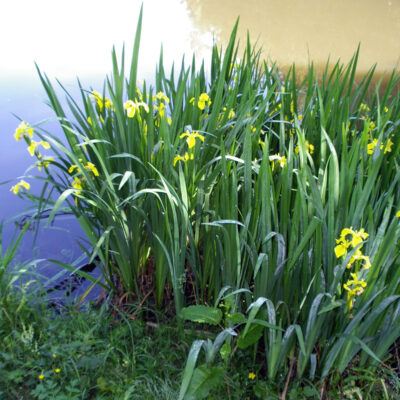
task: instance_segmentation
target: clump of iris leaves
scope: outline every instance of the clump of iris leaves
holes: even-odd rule
[[[46,130],[46,124],[21,124],[15,138],[25,141],[36,160],[14,191],[34,203],[37,216],[48,215],[48,223],[61,211],[74,213],[89,241],[87,253],[103,274],[96,280],[83,272],[76,272],[108,291],[109,297],[100,308],[54,316],[50,309],[32,309],[25,300],[27,292],[10,285],[10,273],[3,273],[1,299],[0,389],[4,398],[169,398],[188,399],[217,398],[399,398],[397,340],[400,334],[400,272],[399,263],[400,211],[400,175],[398,171],[400,136],[399,74],[395,72],[376,82],[373,69],[356,80],[357,51],[347,66],[340,63],[328,66],[317,77],[312,64],[303,80],[298,79],[294,65],[285,77],[253,47],[249,39],[240,53],[236,40],[237,23],[223,52],[214,45],[209,68],[195,61],[164,71],[162,51],[153,85],[136,83],[142,17],[140,13],[130,68],[112,52],[113,71],[99,91],[84,89],[79,82],[81,99],[74,99],[62,85],[69,110],[65,110],[50,80],[38,68],[39,76],[65,137],[59,138]],[[45,188],[38,196],[28,190],[33,179],[41,179]],[[3,257],[2,271],[7,271],[15,245]]]

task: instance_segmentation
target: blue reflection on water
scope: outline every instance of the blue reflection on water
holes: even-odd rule
[[[47,101],[45,92],[40,83],[39,78],[30,79],[8,79],[0,76],[0,130],[1,134],[0,155],[0,204],[0,221],[5,221],[23,213],[31,204],[10,192],[10,187],[16,183],[18,178],[23,177],[28,167],[36,160],[28,154],[26,143],[22,141],[16,142],[13,135],[19,123],[17,116],[31,125],[35,124],[43,120],[52,119],[42,127],[62,139],[62,132],[54,118],[54,113],[45,102]],[[15,262],[20,263],[39,259],[43,260],[35,264],[38,273],[49,278],[60,272],[62,268],[48,260],[54,259],[72,265],[78,260],[83,265],[82,252],[77,243],[78,238],[82,243],[84,235],[78,223],[73,216],[60,216],[55,219],[54,223],[47,227],[45,220],[40,223],[40,229],[35,241],[33,232],[26,233],[19,247]],[[17,229],[14,223],[8,223],[3,229],[3,253]],[[41,181],[25,178],[31,185],[30,192],[40,194]],[[68,84],[66,90],[71,90],[72,94],[78,94],[77,84]],[[102,83],[94,81],[90,83],[94,87],[102,87]],[[38,175],[37,170],[32,170],[28,174]],[[60,89],[60,98],[65,97]],[[91,87],[87,85],[83,87]]]

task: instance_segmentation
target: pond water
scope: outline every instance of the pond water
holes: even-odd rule
[[[151,80],[158,59],[161,43],[163,44],[165,65],[169,66],[174,61],[179,63],[184,53],[190,61],[192,52],[206,59],[214,38],[218,44],[225,45],[237,17],[240,16],[239,37],[243,43],[248,28],[252,40],[262,47],[264,57],[274,59],[284,72],[292,62],[296,62],[297,71],[305,70],[311,59],[317,66],[324,66],[328,58],[348,62],[359,44],[361,48],[358,68],[361,75],[377,62],[377,76],[386,71],[390,71],[398,65],[400,53],[400,0],[249,0],[245,2],[237,0],[143,0],[144,11],[139,68],[140,79]],[[28,205],[9,191],[16,178],[22,176],[32,161],[23,143],[14,141],[13,134],[18,122],[12,112],[31,124],[54,116],[44,103],[46,99],[35,70],[34,61],[53,79],[57,76],[68,89],[76,91],[76,76],[80,77],[85,86],[100,90],[104,76],[111,71],[111,49],[114,44],[119,54],[125,42],[128,55],[132,47],[141,1],[117,0],[111,4],[103,0],[71,0],[63,3],[52,0],[6,2],[3,21],[0,25],[0,49],[3,61],[0,66],[0,125],[1,129],[0,164],[0,182],[9,181],[0,186],[0,220],[5,220],[21,212]],[[53,227],[42,229],[33,249],[31,235],[27,235],[22,244],[18,257],[19,261],[35,258],[54,259],[70,263],[80,257],[80,249],[75,243],[75,236],[81,233],[73,219],[59,218]],[[39,272],[49,276],[54,275],[59,269],[52,263],[44,260],[38,267]],[[59,132],[55,122],[50,122],[45,127],[55,133]],[[11,224],[4,234],[5,243],[9,240],[12,230]],[[74,235],[66,234],[63,229],[71,231]],[[38,185],[31,190],[39,190]]]

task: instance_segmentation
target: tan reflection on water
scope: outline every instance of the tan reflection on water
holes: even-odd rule
[[[311,59],[318,66],[325,66],[329,56],[331,61],[340,60],[347,64],[360,42],[361,47],[357,73],[363,73],[376,63],[378,72],[389,71],[398,66],[400,58],[400,0],[230,0],[186,0],[189,14],[196,28],[202,33],[215,31],[217,42],[226,44],[237,16],[240,15],[239,36],[241,42],[245,41],[247,28],[253,43],[258,39],[258,44],[262,46],[264,56],[276,61],[280,69],[284,70],[295,61],[296,66],[305,69]]]

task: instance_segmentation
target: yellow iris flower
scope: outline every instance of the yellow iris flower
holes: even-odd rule
[[[159,92],[154,96],[153,97],[152,99],[153,101],[158,100],[162,100],[166,102],[167,103],[171,102],[170,101],[168,97],[166,96],[164,92],[161,91]]]
[[[356,273],[352,273],[350,274],[353,279],[348,280],[343,286],[343,288],[348,292],[347,294],[347,298],[349,312],[352,309],[354,301],[354,297],[363,293],[364,289],[367,285],[367,283],[363,280],[359,280]]]
[[[166,107],[164,103],[160,103],[159,105],[154,105],[154,109],[157,111],[158,111],[160,117],[162,118],[164,115],[165,111],[164,111]]]
[[[367,154],[372,155],[374,152],[376,145],[377,147],[378,141],[379,140],[375,139],[367,145]],[[394,143],[392,142],[390,138],[387,141],[384,149],[383,144],[380,145],[380,149],[383,150],[384,150],[384,154],[391,152],[391,148]]]
[[[95,176],[99,176],[98,170],[97,169],[93,163],[89,162],[87,162],[86,166],[84,166],[85,169],[91,171]]]
[[[18,141],[22,138],[29,136],[31,139],[33,136],[34,129],[30,126],[30,125],[23,121],[22,121],[16,129],[14,135],[15,140]]]
[[[312,155],[314,152],[314,146],[312,144],[311,145],[307,139],[305,145],[306,152],[307,152]],[[300,151],[300,150],[299,146],[298,144],[295,148],[295,151],[298,155]]]
[[[185,156],[179,156],[181,155],[176,156],[173,161],[173,166],[175,166],[179,160],[185,162],[189,160],[193,160],[194,158],[194,154],[190,154],[190,156],[187,151],[184,155]]]
[[[187,131],[186,132],[181,134],[180,137],[180,139],[187,137],[186,141],[188,145],[188,148],[191,149],[194,147],[195,147],[196,142],[196,138],[200,139],[203,143],[204,141],[204,136],[195,131],[191,132]]]
[[[72,183],[72,187],[77,190],[75,191],[77,192],[74,193],[79,194],[83,188],[82,185],[82,181],[77,177],[75,177],[73,182]]]
[[[367,153],[368,155],[372,155],[374,152],[375,147],[377,146],[378,141],[379,140],[375,139],[367,145]]]
[[[22,187],[23,188],[29,191],[30,187],[30,184],[23,180],[20,180],[16,185],[11,187],[10,192],[11,190],[14,194],[18,194]]]
[[[125,102],[124,107],[127,111],[127,115],[129,118],[133,118],[137,111],[139,111],[139,107],[143,107],[147,113],[149,112],[149,108],[147,104],[144,102],[140,101],[140,102],[136,100],[132,101],[133,100],[129,100]]]
[[[199,98],[199,100],[197,104],[200,110],[204,110],[205,107],[211,105],[211,101],[207,93],[202,93]]]
[[[352,264],[356,261],[363,261],[363,265],[364,269],[368,269],[371,267],[371,263],[369,257],[362,254],[361,250],[362,246],[362,242],[368,238],[369,234],[363,228],[358,231],[354,230],[351,226],[350,228],[345,228],[341,231],[340,238],[336,240],[337,245],[334,250],[337,258],[346,257],[349,248],[355,248],[359,246],[349,261],[347,268],[351,268]]]
[[[113,104],[111,100],[105,97],[104,99],[101,94],[95,91],[92,91],[93,98],[94,98],[98,106],[100,111],[102,111],[104,107],[107,109],[113,109]]]
[[[87,162],[87,164],[83,166],[85,170],[90,171],[96,176],[99,176],[98,170],[94,164],[90,162]],[[74,165],[71,165],[68,171],[69,174],[73,173],[75,169],[79,169],[78,165],[72,164]],[[79,159],[80,162],[82,162],[82,159]]]
[[[390,138],[389,138],[385,146],[384,153],[385,155],[387,152],[391,152],[391,147],[394,143],[392,142]],[[381,150],[383,147],[383,145],[381,145]]]
[[[278,152],[277,154],[270,156],[269,155],[269,160],[272,164],[272,170],[274,170],[276,164],[279,164],[281,168],[285,168],[284,167],[287,163],[287,158],[284,156],[280,156],[280,155]]]
[[[37,142],[33,140],[30,143],[30,144],[27,149],[31,156],[32,156],[35,154],[35,150],[38,146],[42,146],[46,149],[50,149],[50,145],[48,142],[44,141]]]
[[[210,98],[207,93],[202,93],[199,98],[197,105],[200,110],[204,110],[206,106],[210,106],[212,103]],[[189,103],[193,104],[195,99],[194,97],[189,100]]]
[[[54,162],[54,158],[50,157],[48,158],[47,158],[37,162],[37,167],[40,172],[42,169],[43,168],[47,168],[51,162]]]

